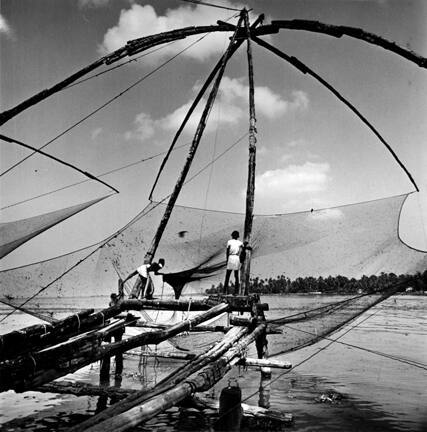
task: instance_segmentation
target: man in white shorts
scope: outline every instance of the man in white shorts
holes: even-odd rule
[[[239,281],[240,259],[240,255],[243,247],[243,243],[239,239],[239,231],[233,231],[231,235],[232,238],[227,242],[226,254],[226,258],[227,264],[226,273],[224,285],[224,294],[228,294],[228,287],[230,276],[232,271],[234,272],[235,284],[235,290],[234,294],[237,295],[239,292]]]

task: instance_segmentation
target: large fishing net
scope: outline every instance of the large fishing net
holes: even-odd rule
[[[427,268],[427,254],[411,249],[401,242],[398,236],[398,224],[400,212],[407,195],[339,207],[291,214],[263,216],[255,216],[253,230],[251,277],[268,283],[269,279],[284,275],[288,278],[342,276],[353,278],[384,273],[413,274]],[[38,263],[0,272],[1,295],[26,298],[38,293],[37,297],[58,297],[61,304],[65,297],[102,296],[107,304],[109,293],[117,291],[118,277],[123,278],[142,264],[143,255],[149,246],[164,210],[164,205],[153,202],[130,223],[105,242],[62,256]],[[175,206],[171,219],[164,234],[155,258],[163,257],[166,261],[163,284],[156,283],[155,297],[191,297],[219,284],[224,279],[225,245],[233,230],[242,230],[245,215]],[[290,311],[284,316],[276,317],[273,309],[267,316],[283,329],[284,334],[270,337],[270,354],[293,350],[314,342],[331,333],[395,291],[391,288],[385,291],[359,295],[319,307],[319,300],[307,305],[304,311]],[[187,317],[189,312],[157,312],[156,317],[169,323]],[[196,349],[197,338],[175,338],[176,345]],[[132,282],[128,282],[127,292],[132,288]]]
[[[350,278],[358,278],[364,275],[378,275],[382,273],[411,274],[426,269],[427,257],[425,253],[411,249],[401,242],[398,236],[398,224],[401,207],[407,195],[333,208],[289,214],[254,217],[253,238],[253,258],[251,266],[251,277],[266,280],[282,275],[292,279],[300,277],[323,277],[341,275]],[[164,210],[164,204],[151,203],[140,215],[110,239],[97,245],[45,261],[0,272],[1,293],[26,298],[43,289],[40,295],[52,297],[61,296],[107,296],[117,289],[118,276],[124,277],[141,265],[144,253],[148,248]],[[156,255],[156,259],[162,257],[166,259],[165,279],[186,295],[199,294],[222,281],[224,277],[225,245],[233,230],[242,231],[244,215],[240,214],[175,206],[171,219],[165,232]],[[173,294],[169,284],[165,283],[164,294]]]

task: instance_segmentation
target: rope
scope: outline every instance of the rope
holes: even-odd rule
[[[77,331],[78,332],[79,332],[81,324],[80,318],[77,312],[75,315],[77,319],[78,324]]]
[[[70,184],[54,190],[49,191],[21,201],[0,208],[2,210],[16,206],[54,193],[55,193],[87,182],[91,180],[86,179],[75,183]],[[151,160],[160,156],[167,153],[167,151],[162,152],[140,160],[105,172],[101,174],[97,175],[98,178],[121,171],[122,170],[132,167],[144,162]],[[176,147],[172,150],[174,151],[189,145],[189,142]]]
[[[325,336],[320,336],[319,339],[324,340],[335,342],[339,344],[364,351],[381,356],[404,363],[420,368],[427,370],[427,364],[426,364],[390,354],[385,353],[377,350],[371,350],[371,349],[352,344],[329,338]],[[289,329],[318,337],[317,332],[315,333],[310,332],[300,329],[291,326],[285,325],[283,326]],[[275,354],[270,357],[276,356],[280,354]]]
[[[270,385],[277,381],[282,377],[298,367],[309,361],[321,352],[325,350],[344,336],[352,330],[360,325],[379,312],[379,310],[377,310],[361,321],[350,328],[338,337],[335,339],[329,339],[330,343],[319,349],[319,350],[302,360],[273,379],[269,381],[269,385]],[[259,393],[259,389],[242,400],[242,402],[245,402]],[[230,410],[225,412],[223,416],[227,414],[235,408],[231,406]],[[401,361],[394,358],[392,358],[397,361]]]
[[[170,194],[158,202],[156,203],[151,203],[144,208],[139,214],[118,231],[109,237],[85,257],[81,259],[65,271],[26,300],[18,307],[21,308],[30,301],[39,295],[63,277],[81,264],[114,239],[120,235],[128,228],[155,209],[169,198]],[[206,165],[197,172],[183,184],[186,185],[199,175],[213,163],[214,163],[244,139],[249,134],[246,133],[236,141],[217,157],[217,158]],[[0,323],[16,312],[17,308],[12,310],[0,320]],[[150,204],[152,205],[150,209]]]
[[[106,101],[106,102],[88,114],[78,121],[73,124],[65,130],[40,147],[38,150],[40,150],[46,147],[73,129],[116,100],[135,87],[176,58],[183,53],[199,42],[209,34],[205,34],[205,35],[198,39],[176,54],[142,77],[115,96]],[[0,174],[0,177],[11,171],[22,163],[29,158],[33,156],[37,152],[33,152],[10,167]]]
[[[167,47],[172,44],[177,43],[177,39],[154,49],[148,52],[141,54],[141,55],[126,61],[115,66],[107,69],[101,72],[80,80],[73,83],[67,86],[63,89],[61,91],[68,89],[81,84],[92,79],[100,76],[119,68],[133,62],[135,62],[144,57],[154,53]]]

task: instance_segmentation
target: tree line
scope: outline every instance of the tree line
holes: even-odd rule
[[[405,285],[408,291],[417,292],[422,292],[427,291],[427,270],[422,273],[418,272],[414,275],[397,275],[393,273],[382,273],[379,275],[363,276],[359,279],[346,277],[341,275],[324,277],[299,277],[293,280],[284,275],[262,279],[257,277],[250,279],[249,292],[263,294],[281,294],[306,293],[347,294],[366,293],[384,289],[401,283]],[[213,285],[205,291],[208,294],[223,293],[223,285],[221,282],[218,286]]]

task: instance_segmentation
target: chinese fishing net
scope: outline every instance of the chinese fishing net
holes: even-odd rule
[[[283,276],[292,280],[302,277],[325,278],[338,275],[353,278],[384,273],[412,274],[426,270],[427,257],[425,253],[411,249],[401,242],[398,236],[398,225],[400,212],[407,195],[316,211],[254,217],[251,271],[251,278],[268,284],[268,279]],[[143,254],[148,248],[164,210],[164,205],[153,202],[131,222],[109,239],[97,245],[45,261],[0,272],[1,294],[27,298],[37,293],[41,296],[59,298],[89,296],[103,296],[107,304],[109,293],[117,291],[118,276],[123,278],[142,264]],[[162,258],[166,260],[164,284],[156,288],[155,297],[189,297],[204,293],[206,289],[216,286],[224,279],[225,245],[233,230],[243,231],[244,215],[176,206],[154,259]],[[280,350],[290,350],[307,345],[334,331],[376,303],[395,292],[393,286],[381,292],[360,295],[311,312],[318,304],[308,305],[303,314],[292,317],[281,317],[275,323],[282,325],[284,333],[274,345]],[[169,318],[178,319],[176,314]],[[132,288],[131,282],[127,290]]]

